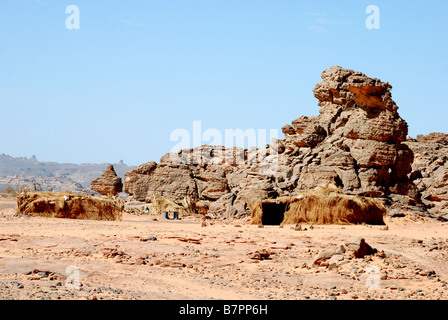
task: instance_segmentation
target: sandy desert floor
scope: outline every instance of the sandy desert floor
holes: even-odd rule
[[[15,199],[0,199],[0,299],[62,300],[85,299],[111,300],[170,299],[193,300],[197,299],[254,300],[334,299],[341,300],[364,299],[448,299],[448,223],[408,218],[386,218],[388,230],[382,226],[354,225],[348,226],[303,226],[304,231],[297,231],[290,227],[268,226],[260,228],[245,221],[226,222],[209,220],[204,228],[201,219],[192,217],[176,221],[156,217],[125,214],[122,221],[84,221],[20,216],[16,214]],[[347,253],[337,256],[326,266],[312,266],[319,252],[360,236],[381,253],[357,259]],[[251,253],[265,249],[271,253],[268,259],[256,260]]]

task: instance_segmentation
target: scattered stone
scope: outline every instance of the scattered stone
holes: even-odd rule
[[[248,257],[253,260],[261,260],[270,259],[271,254],[272,253],[265,249],[263,249],[253,252],[247,254]]]
[[[357,238],[356,240],[346,243],[348,249],[352,250],[355,258],[362,258],[367,255],[371,255],[377,253],[377,249],[372,248],[371,246],[366,243],[364,238]]]
[[[154,236],[149,236],[145,238],[140,238],[140,241],[146,242],[147,241],[155,241],[158,239]]]
[[[419,275],[424,276],[432,277],[436,276],[436,272],[434,270],[430,269],[426,269],[424,270],[419,272]]]
[[[14,281],[10,284],[20,289],[23,289],[24,287],[24,285],[16,281]]]
[[[388,216],[393,217],[404,217],[406,216],[401,209],[395,208],[391,209],[387,212],[387,214]]]
[[[320,266],[322,263],[323,262],[329,259],[335,255],[340,255],[346,252],[346,250],[344,246],[342,245],[340,245],[333,248],[321,251],[314,261],[314,265]]]

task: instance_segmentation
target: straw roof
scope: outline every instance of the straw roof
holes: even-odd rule
[[[250,205],[252,224],[262,224],[262,219],[264,214],[269,214],[269,212],[263,212],[263,204],[286,204],[282,225],[289,224],[305,223],[318,224],[359,224],[363,223],[372,224],[384,224],[383,216],[387,211],[380,200],[356,195],[348,195],[343,193],[339,188],[332,187],[326,188],[318,188],[304,192],[298,195],[289,197],[282,197],[277,199],[259,200],[253,201]]]

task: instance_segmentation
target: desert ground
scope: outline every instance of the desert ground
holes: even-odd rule
[[[303,225],[300,231],[291,226],[265,226],[251,225],[248,219],[231,221],[207,220],[205,227],[200,217],[185,217],[179,220],[167,220],[160,216],[124,214],[122,221],[106,221],[74,220],[24,216],[16,214],[16,203],[14,198],[0,198],[0,299],[7,300],[96,300],[220,299],[231,300],[301,300],[310,299],[337,300],[370,299],[383,300],[410,299],[423,300],[448,298],[448,223],[425,219],[410,215],[403,217],[385,217],[386,226],[354,225]],[[336,255],[320,266],[312,265],[319,253],[360,237],[379,253],[355,259],[348,252]]]

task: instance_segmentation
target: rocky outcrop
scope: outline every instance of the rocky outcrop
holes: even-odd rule
[[[432,133],[426,136],[420,135],[415,139],[409,139],[405,142],[414,153],[414,161],[412,165],[412,172],[410,176],[421,194],[421,198],[431,215],[442,220],[448,221],[448,134],[438,133]]]
[[[248,213],[248,203],[257,199],[267,199],[296,194],[304,190],[331,184],[337,185],[347,193],[386,198],[390,201],[412,206],[420,205],[420,191],[409,177],[413,169],[414,153],[405,142],[408,130],[407,124],[399,115],[397,106],[391,97],[391,85],[358,72],[334,66],[322,72],[322,81],[315,86],[314,93],[320,107],[320,115],[311,117],[303,116],[282,127],[285,138],[274,140],[265,148],[225,148],[221,146],[203,146],[164,155],[158,164],[150,161],[125,174],[125,191],[141,201],[149,201],[155,194],[170,197],[188,197],[211,201],[209,212],[222,215],[237,216]]]
[[[184,197],[188,197],[198,200],[204,200],[212,202],[209,212],[222,215],[233,216],[246,214],[248,209],[248,200],[256,198],[262,199],[278,195],[275,191],[276,186],[272,176],[261,173],[263,169],[263,163],[253,163],[253,155],[247,150],[240,148],[225,148],[221,146],[211,146],[207,145],[187,150],[182,150],[177,153],[170,153],[162,157],[159,164],[152,162],[145,163],[125,174],[124,191],[132,195],[135,200],[150,202],[154,197],[161,196],[174,200]]]
[[[117,176],[113,165],[109,165],[103,174],[102,177],[95,179],[91,182],[91,190],[95,191],[102,195],[116,195],[123,191],[123,186],[121,178]]]
[[[447,134],[435,132],[427,135],[417,135],[417,138],[413,140],[416,142],[425,143],[436,143],[444,146],[448,146],[448,134]],[[412,141],[413,139],[409,139],[409,141]]]
[[[198,193],[196,183],[192,177],[191,168],[184,164],[160,163],[158,166],[154,161],[141,165],[129,172],[125,174],[125,186],[124,191],[134,196],[135,200],[150,202],[153,196],[162,196],[170,198],[187,197],[197,198]]]
[[[413,160],[413,153],[404,142],[407,135],[407,124],[397,113],[398,108],[391,97],[391,85],[360,73],[334,66],[322,72],[322,81],[314,87],[314,95],[319,101],[320,115],[313,117],[301,117],[282,129],[285,134],[283,141],[286,151],[298,162],[295,167],[298,177],[296,189],[305,189],[321,184],[333,183],[341,187],[346,192],[379,197],[395,194],[403,196],[401,200],[414,205],[418,198],[417,190],[408,178]]]

